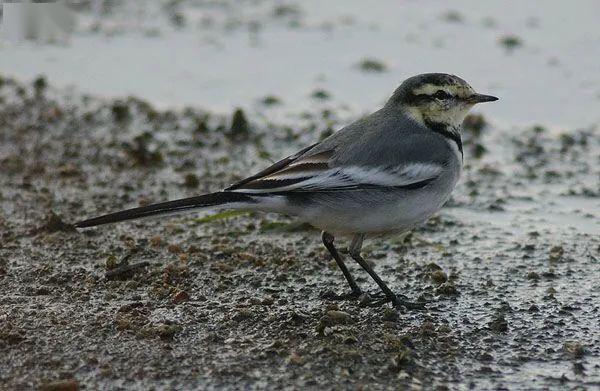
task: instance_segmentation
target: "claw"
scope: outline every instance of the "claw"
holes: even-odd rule
[[[395,308],[404,308],[410,310],[421,310],[425,309],[425,305],[429,303],[429,301],[412,302],[404,295],[395,295],[392,297],[387,296],[385,293],[380,291],[372,294],[364,293],[360,290],[356,291],[352,291],[342,294],[338,294],[330,290],[321,292],[320,297],[327,300],[344,301],[348,300],[350,301],[359,300],[361,306],[370,307],[378,307],[390,302],[392,302]]]

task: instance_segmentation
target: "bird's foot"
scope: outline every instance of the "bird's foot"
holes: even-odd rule
[[[339,301],[353,301],[358,300],[361,306],[370,307],[378,307],[391,302],[395,308],[404,308],[410,310],[423,310],[428,302],[426,301],[413,302],[409,300],[409,298],[403,295],[395,295],[389,296],[380,291],[372,294],[364,292],[360,290],[355,290],[342,294],[338,294],[330,290],[320,292],[320,297],[323,299]]]

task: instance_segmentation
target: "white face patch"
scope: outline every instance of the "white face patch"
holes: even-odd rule
[[[469,110],[472,108],[473,104],[456,104],[444,109],[445,108],[435,107],[431,108],[422,112],[422,114],[425,120],[436,123],[441,123],[450,125],[450,126],[458,128],[462,123]]]
[[[411,91],[415,95],[423,95],[432,96],[439,91],[443,91],[452,96],[447,99],[432,99],[421,104],[406,108],[406,113],[417,122],[421,124],[428,122],[441,123],[446,124],[452,127],[459,128],[469,110],[472,108],[473,104],[466,103],[463,99],[470,97],[476,93],[469,85],[443,85],[425,84]]]

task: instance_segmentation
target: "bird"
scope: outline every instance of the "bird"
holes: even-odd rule
[[[221,210],[225,209],[274,212],[290,215],[321,230],[321,240],[347,281],[351,291],[344,297],[359,298],[365,294],[350,272],[335,243],[336,237],[350,238],[348,253],[370,276],[380,288],[383,303],[391,302],[394,307],[421,308],[421,304],[412,302],[404,295],[394,293],[360,254],[365,239],[406,232],[420,225],[437,212],[448,200],[460,177],[463,165],[462,124],[468,112],[475,104],[496,101],[498,97],[477,93],[463,78],[445,73],[425,73],[408,78],[401,83],[382,108],[344,127],[321,141],[311,145],[224,189],[216,192],[124,210],[74,223],[78,229],[145,217],[209,209]]]

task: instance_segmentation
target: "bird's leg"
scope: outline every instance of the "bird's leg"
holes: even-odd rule
[[[356,234],[351,243],[349,250],[351,256],[371,277],[377,284],[385,295],[386,299],[377,302],[376,304],[382,304],[390,301],[396,307],[402,306],[408,309],[420,309],[424,307],[423,304],[417,303],[413,303],[403,299],[400,299],[397,295],[392,292],[382,279],[378,276],[370,265],[364,260],[360,254],[364,238],[363,234]]]
[[[343,260],[341,256],[337,250],[334,245],[334,236],[328,232],[322,231],[322,239],[323,243],[341,270],[350,286],[352,291],[350,296],[357,298],[362,295],[362,291],[353,278]]]

